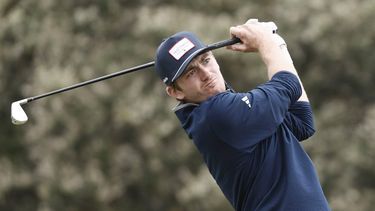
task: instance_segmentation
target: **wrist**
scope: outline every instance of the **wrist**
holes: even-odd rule
[[[260,45],[258,50],[264,62],[267,66],[274,66],[283,65],[283,66],[287,64],[289,65],[293,65],[293,62],[291,58],[285,42],[284,39],[277,34],[268,35],[270,36],[270,37],[263,39],[263,41]]]

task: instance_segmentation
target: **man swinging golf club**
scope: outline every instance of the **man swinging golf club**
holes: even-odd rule
[[[214,56],[196,36],[189,32],[181,32],[171,36],[162,42],[157,50],[155,63],[156,71],[166,86],[166,93],[180,102],[174,110],[183,127],[200,152],[210,172],[226,197],[236,210],[247,211],[261,210],[310,211],[325,211],[330,209],[321,187],[318,177],[312,162],[299,142],[309,138],[315,132],[313,122],[312,111],[305,91],[296,71],[284,41],[279,35],[272,33],[270,27],[273,23],[262,23],[255,19],[251,19],[244,24],[230,28],[231,35],[240,39],[241,43],[228,46],[229,50],[244,52],[258,52],[266,66],[269,80],[254,89],[244,93],[236,93],[227,86],[224,80]]]

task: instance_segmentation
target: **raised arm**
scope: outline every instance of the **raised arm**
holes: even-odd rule
[[[283,71],[287,71],[292,73],[297,76],[300,82],[302,89],[302,94],[298,101],[304,101],[308,102],[308,98],[301,81],[295,68],[285,42],[283,38],[276,34],[271,33],[268,25],[258,21],[257,19],[249,19],[245,24],[229,28],[231,35],[237,37],[241,39],[241,43],[240,43],[226,47],[231,50],[243,52],[259,52],[260,56],[267,67],[268,75],[269,80],[278,72]]]

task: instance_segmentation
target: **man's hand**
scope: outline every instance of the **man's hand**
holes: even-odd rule
[[[274,34],[272,29],[273,25],[277,29],[276,25],[272,22],[260,22],[256,19],[249,19],[245,24],[229,28],[231,35],[240,38],[242,42],[228,47],[228,49],[236,51],[247,52],[258,52],[266,65],[268,70],[268,77],[271,79],[274,74],[282,70],[290,71],[296,74],[292,60],[286,47],[285,40],[275,33]]]
[[[233,27],[230,28],[230,34],[240,39],[241,43],[236,44],[226,47],[229,49],[234,51],[247,52],[259,52],[260,55],[264,63],[266,64],[268,72],[268,78],[270,79],[278,72],[282,71],[286,71],[290,72],[294,74],[299,78],[294,66],[293,62],[288,51],[286,44],[283,38],[274,32],[277,28],[273,22],[260,22],[256,19],[249,19],[245,24]],[[308,101],[308,99],[304,89],[301,81],[303,92],[300,101]]]
[[[285,44],[284,40],[276,34],[277,26],[272,22],[260,22],[256,19],[249,19],[245,24],[229,28],[231,35],[237,37],[243,42],[241,43],[229,46],[227,48],[235,51],[248,52],[256,52],[267,43],[274,43],[277,45]]]

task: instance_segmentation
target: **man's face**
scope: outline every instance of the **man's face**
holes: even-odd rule
[[[218,64],[217,64],[216,60],[211,52],[207,52],[196,57],[188,66],[184,72],[175,82],[175,86],[167,88],[167,93],[171,96],[175,97],[179,100],[186,102],[197,103],[204,101],[210,97],[222,92],[225,91],[225,83]]]

